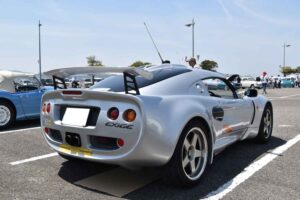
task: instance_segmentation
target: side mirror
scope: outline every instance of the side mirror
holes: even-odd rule
[[[258,93],[256,89],[249,89],[245,91],[244,94],[245,96],[252,97],[257,97]]]

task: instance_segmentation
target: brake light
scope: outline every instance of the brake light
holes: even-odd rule
[[[76,91],[69,90],[61,92],[65,95],[82,95],[82,91]]]
[[[118,137],[117,142],[118,147],[120,147],[124,146],[124,140],[120,138],[119,139]]]
[[[46,107],[46,112],[49,113],[50,113],[51,108],[51,104],[49,102]]]
[[[113,107],[109,109],[107,114],[108,118],[112,120],[116,120],[117,119],[119,115],[119,110],[115,107]]]
[[[130,109],[126,110],[123,114],[123,119],[128,122],[131,122],[135,120],[136,118],[136,113],[133,109]]]
[[[49,129],[50,128],[46,127],[45,126],[44,131],[47,135],[49,133]]]
[[[44,103],[42,107],[42,112],[45,113],[46,111],[46,104]]]

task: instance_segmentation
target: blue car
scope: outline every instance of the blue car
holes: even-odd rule
[[[17,120],[21,120],[39,118],[40,114],[41,100],[42,95],[48,90],[53,90],[53,87],[41,86],[40,82],[33,75],[24,73],[7,71],[0,71],[0,129],[4,129],[12,124]]]
[[[291,88],[295,86],[294,79],[292,78],[283,77],[282,79],[281,77],[281,87],[286,88]]]

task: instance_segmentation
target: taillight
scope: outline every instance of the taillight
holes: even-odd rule
[[[49,102],[46,107],[46,112],[49,113],[50,113],[51,108],[51,104]]]
[[[42,107],[42,112],[45,113],[46,111],[46,104],[44,103]]]
[[[130,109],[126,110],[123,114],[123,119],[128,122],[131,122],[135,120],[136,118],[136,113],[133,109]]]
[[[82,93],[82,91],[76,91],[69,90],[61,92],[65,95],[81,95]]]
[[[44,131],[47,135],[49,133],[49,129],[50,128],[46,127],[45,126]]]
[[[117,119],[119,115],[119,110],[115,107],[113,107],[109,109],[107,114],[108,118],[112,120],[116,120]]]
[[[119,139],[118,137],[117,142],[118,147],[120,147],[124,146],[124,140],[120,138]]]

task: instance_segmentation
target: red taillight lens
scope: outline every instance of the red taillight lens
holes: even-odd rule
[[[119,114],[119,110],[115,107],[109,109],[107,114],[108,118],[112,120],[116,120],[118,118]]]
[[[81,95],[82,93],[82,91],[75,91],[69,90],[71,91],[68,90],[66,91],[61,92],[65,95]]]
[[[120,138],[118,138],[117,141],[117,145],[120,147],[124,146],[124,140]]]
[[[123,114],[123,119],[128,122],[131,122],[135,120],[136,118],[136,113],[133,109],[130,109],[126,110]]]
[[[43,104],[42,108],[42,112],[45,113],[46,111],[46,104]]]
[[[47,135],[49,132],[49,128],[45,127],[44,130],[44,131]]]
[[[49,113],[50,113],[51,108],[51,104],[49,102],[46,107],[46,112]]]

